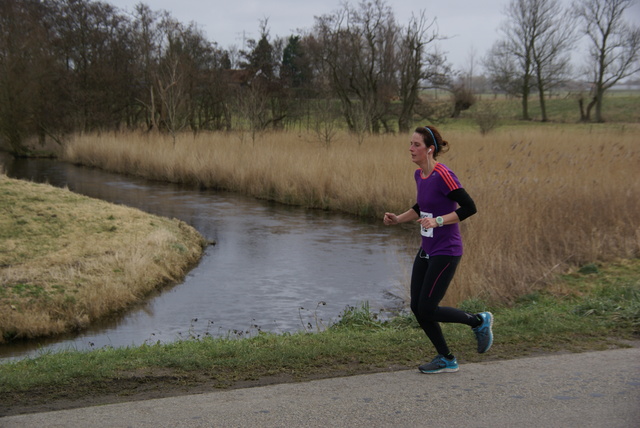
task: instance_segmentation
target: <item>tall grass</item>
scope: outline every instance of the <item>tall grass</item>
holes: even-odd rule
[[[484,137],[476,132],[442,128],[442,133],[451,145],[451,151],[439,159],[454,170],[477,204],[480,213],[462,223],[466,252],[447,301],[453,303],[472,296],[480,299],[509,301],[544,284],[555,274],[590,261],[606,261],[622,257],[637,257],[640,253],[640,184],[638,173],[640,126],[627,124],[620,126],[545,126],[504,128]],[[322,209],[338,210],[366,217],[381,218],[385,211],[403,212],[415,202],[414,166],[408,155],[409,135],[369,137],[361,143],[345,134],[329,147],[313,141],[311,136],[289,133],[264,134],[253,143],[238,135],[218,133],[180,136],[175,143],[169,138],[151,134],[78,135],[66,146],[63,160],[149,178],[241,192],[257,197]],[[418,245],[418,237],[408,243],[408,254],[414,252]]]

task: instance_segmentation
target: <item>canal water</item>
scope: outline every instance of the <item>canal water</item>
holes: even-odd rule
[[[401,228],[385,228],[381,222],[366,221],[345,215],[282,205],[232,193],[208,190],[136,178],[51,160],[14,159],[0,156],[0,164],[9,177],[48,183],[91,197],[136,208],[157,215],[181,219],[195,228],[207,239],[217,244],[208,247],[200,262],[181,283],[158,292],[123,314],[97,323],[81,333],[0,346],[0,361],[35,355],[39,353],[67,349],[87,350],[108,347],[138,346],[145,343],[170,342],[192,337],[217,336],[242,337],[262,331],[278,333],[321,330],[337,320],[347,307],[358,307],[366,302],[373,311],[383,314],[403,308],[406,297],[405,284],[415,248],[406,248],[412,232]]]

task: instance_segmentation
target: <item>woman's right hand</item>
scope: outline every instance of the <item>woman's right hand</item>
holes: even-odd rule
[[[392,213],[385,213],[383,220],[383,223],[386,225],[390,225],[397,224],[398,222],[398,216]]]

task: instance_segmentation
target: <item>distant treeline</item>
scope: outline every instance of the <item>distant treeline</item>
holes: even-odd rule
[[[284,38],[270,38],[268,20],[260,22],[260,38],[248,40],[244,49],[221,49],[216,42],[208,40],[196,24],[183,25],[165,11],[154,11],[141,2],[128,14],[105,2],[86,0],[1,0],[0,5],[0,146],[18,154],[27,154],[26,142],[62,141],[68,133],[129,129],[157,130],[174,136],[181,131],[224,130],[243,129],[253,136],[267,128],[282,129],[288,126],[304,126],[329,139],[337,120],[342,127],[360,135],[390,131],[408,132],[416,121],[458,115],[474,103],[473,74],[454,72],[434,43],[441,38],[434,21],[423,12],[413,16],[406,24],[397,23],[392,8],[383,0],[360,2],[356,7],[344,2],[337,11],[316,18],[312,28]],[[640,31],[621,22],[622,13],[630,4],[630,0],[587,0],[577,3],[573,10],[562,10],[556,0],[512,0],[506,14],[508,21],[504,34],[484,60],[491,91],[522,98],[522,119],[529,119],[528,98],[538,95],[543,120],[547,120],[544,96],[570,78],[566,53],[578,37],[570,30],[579,25],[567,25],[570,16],[580,16],[596,47],[601,39],[609,43],[604,50],[592,50],[594,68],[591,97],[580,104],[583,121],[590,120],[590,109],[595,106],[596,120],[601,120],[602,96],[605,90],[636,71]],[[423,96],[425,88],[442,88],[452,95],[436,102]],[[603,36],[596,31],[605,22],[611,31]]]
[[[426,52],[437,36],[431,22],[427,22],[423,16],[414,18],[405,26],[397,24],[391,8],[381,1],[359,5],[357,10],[347,5],[336,13],[317,18],[315,27],[305,36],[293,35],[284,39],[270,40],[267,20],[260,24],[260,39],[247,41],[247,50],[224,50],[208,39],[196,25],[183,25],[166,12],[157,12],[140,2],[129,15],[105,2],[82,0],[3,0],[0,4],[0,143],[19,155],[25,150],[24,141],[60,140],[67,133],[122,129],[155,129],[174,134],[185,131],[245,129],[258,132],[269,127],[280,129],[293,122],[314,126],[339,118],[352,131],[377,132],[392,129],[408,130],[416,113],[422,108],[419,95],[426,81],[442,86],[447,85],[449,70],[440,54]]]

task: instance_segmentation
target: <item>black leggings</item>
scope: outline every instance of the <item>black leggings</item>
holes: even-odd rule
[[[421,249],[416,256],[413,267],[411,282],[411,309],[419,324],[431,341],[439,354],[444,355],[449,355],[450,351],[438,322],[465,324],[474,327],[480,324],[476,316],[456,308],[438,306],[445,294],[461,259],[461,256],[434,256],[427,258]]]

